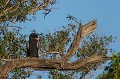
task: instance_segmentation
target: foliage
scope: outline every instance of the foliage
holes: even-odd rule
[[[77,52],[76,54],[77,58],[82,59],[82,58],[86,58],[92,56],[99,55],[106,56],[109,51],[112,53],[112,49],[108,49],[109,44],[113,42],[114,42],[113,39],[113,37],[111,36],[105,36],[101,37],[97,36],[94,34],[90,36],[85,37],[87,38],[86,39],[85,38],[81,44],[81,47]]]
[[[27,15],[32,14],[34,15],[38,10],[46,10],[46,8],[50,5],[54,5],[56,2],[56,0],[51,0],[50,4],[49,2],[48,4],[49,1],[45,0],[0,0],[0,23],[2,23],[8,21],[13,23],[27,21],[25,20],[30,20],[32,19],[28,19]]]
[[[49,74],[49,79],[71,79],[75,78],[74,75],[75,74],[71,71],[67,71],[63,72],[65,71],[52,70],[49,72],[50,76]]]
[[[32,73],[32,69],[28,68],[18,68],[20,69],[15,69],[10,72],[11,75],[10,78],[15,79],[25,78],[28,77],[29,78]]]
[[[9,27],[3,27],[5,28],[1,28],[0,31],[0,37],[1,35],[0,40],[0,59],[7,59],[20,58],[25,51],[26,51],[25,46],[26,39],[26,35],[23,35],[18,32],[22,29],[20,28],[13,28],[12,26],[10,31],[8,28]]]
[[[112,56],[113,60],[109,63],[109,65],[104,68],[104,70],[103,74],[99,75],[98,79],[119,79],[120,77],[120,52],[119,52],[115,55],[114,53]]]
[[[66,45],[67,47],[71,40],[70,34],[73,30],[71,29],[74,27],[68,27],[70,26],[66,27],[63,27],[62,30],[54,32],[53,34],[51,33],[46,34],[42,33],[38,34],[39,35],[40,47],[40,52],[43,53],[43,52],[45,53],[56,52],[60,52],[57,54],[61,54],[65,52],[66,52]]]
[[[94,34],[88,36],[82,41],[81,46],[76,53],[76,58],[79,60],[87,59],[89,57],[93,57],[97,55],[102,56],[107,56],[108,53],[113,53],[113,51],[114,50],[110,49],[109,48],[110,43],[114,42],[113,39],[113,37],[111,36],[105,36],[101,37]],[[104,63],[103,61],[102,63],[98,63],[90,64],[85,67],[81,68],[79,72],[81,72],[81,77],[79,78],[85,78],[85,76],[89,74],[91,77],[92,72],[94,72],[100,65]]]
[[[12,27],[14,26],[8,27],[7,24],[4,24],[4,28],[0,28],[0,64],[1,64],[5,63],[1,60],[4,59],[9,59],[7,60],[12,59],[18,58],[25,57],[26,49],[25,44],[26,46],[26,39],[27,35],[20,34],[20,30],[22,30],[22,28],[20,27]],[[14,72],[13,78],[19,77],[17,78],[22,77],[26,76],[27,73],[28,72],[23,69],[16,69],[10,72]]]

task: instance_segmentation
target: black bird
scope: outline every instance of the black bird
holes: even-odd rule
[[[38,53],[39,45],[38,35],[35,33],[31,33],[29,37],[29,40],[27,44],[26,43],[27,51],[27,57],[34,57],[38,58],[39,57]]]

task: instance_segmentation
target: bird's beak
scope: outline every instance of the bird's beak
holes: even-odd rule
[[[40,39],[36,37],[35,40],[39,40]]]

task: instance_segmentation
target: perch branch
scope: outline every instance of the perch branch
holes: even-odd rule
[[[8,73],[12,70],[16,68],[24,68],[28,67],[33,68],[38,68],[42,70],[56,69],[61,70],[77,70],[81,68],[82,67],[87,66],[85,65],[97,62],[101,62],[112,59],[108,57],[97,56],[93,56],[95,57],[90,57],[81,61],[81,60],[69,63],[64,63],[63,61],[56,59],[47,59],[33,58],[27,58],[13,59],[9,61],[8,61],[4,64],[0,65],[0,79],[2,78],[2,79],[6,78]]]

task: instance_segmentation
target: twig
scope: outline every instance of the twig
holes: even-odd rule
[[[84,79],[91,79],[91,78],[93,75],[92,71],[90,70],[88,66],[87,67],[87,68],[90,72],[90,76]]]

